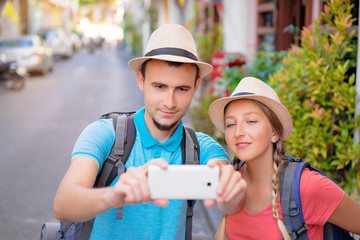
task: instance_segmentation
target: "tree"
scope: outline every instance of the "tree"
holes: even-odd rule
[[[349,31],[352,24],[356,19],[352,18],[351,11],[353,7],[350,0],[331,0],[327,5],[319,20],[315,20],[314,26],[302,29],[300,46],[292,46],[284,60],[284,67],[269,77],[269,83],[276,88],[280,98],[292,116],[294,128],[290,137],[286,140],[287,152],[292,155],[301,157],[310,162],[315,166],[323,170],[342,187],[348,194],[352,194],[357,188],[360,193],[360,165],[359,160],[360,154],[360,145],[354,141],[354,134],[360,122],[359,117],[355,118],[355,98],[356,94],[355,79],[357,40],[353,31]]]

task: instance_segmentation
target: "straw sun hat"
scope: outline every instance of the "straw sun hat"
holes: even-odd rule
[[[176,24],[165,24],[160,27],[152,33],[148,42],[144,56],[136,58],[130,60],[128,64],[130,68],[136,71],[140,70],[142,65],[146,60],[151,59],[155,59],[167,61],[187,63],[192,63],[196,64],[199,68],[200,77],[204,77],[211,73],[213,69],[211,65],[204,62],[199,61],[196,48],[195,42],[190,32],[184,27],[180,25]]]
[[[242,79],[230,97],[224,97],[217,100],[212,103],[209,108],[209,115],[211,120],[216,127],[223,132],[225,131],[224,120],[224,112],[226,105],[232,101],[240,99],[248,99],[255,100],[263,104],[273,111],[280,121],[283,127],[283,131],[282,138],[284,140],[291,134],[293,126],[292,123],[292,119],[288,111],[284,105],[282,105],[276,93],[272,88],[262,81],[258,79],[251,77],[247,77]]]

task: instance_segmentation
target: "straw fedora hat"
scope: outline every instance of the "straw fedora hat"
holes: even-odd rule
[[[203,62],[199,61],[196,48],[195,42],[190,32],[184,27],[180,25],[176,24],[165,24],[160,27],[152,33],[149,40],[143,57],[133,58],[135,59],[130,60],[128,64],[130,68],[136,71],[140,70],[142,65],[146,60],[151,59],[155,59],[167,61],[187,63],[192,63],[196,64],[199,68],[200,77],[204,77],[211,73],[213,68],[210,64]]]
[[[263,104],[273,111],[280,121],[283,127],[282,141],[283,140],[290,136],[293,127],[292,120],[291,116],[285,106],[281,104],[281,103],[276,93],[272,88],[262,81],[256,78],[250,77],[246,77],[241,80],[236,88],[230,97],[224,97],[214,101],[209,108],[209,115],[211,120],[216,127],[223,132],[225,131],[224,120],[225,109],[226,105],[232,101],[240,99],[248,99],[255,100]]]

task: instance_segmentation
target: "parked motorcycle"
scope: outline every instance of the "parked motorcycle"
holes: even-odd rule
[[[89,38],[89,41],[87,45],[88,50],[90,54],[93,54],[96,48],[96,44],[94,39],[92,38],[93,37]]]
[[[24,87],[27,74],[27,72],[26,68],[20,66],[14,61],[7,61],[5,55],[1,55],[0,58],[0,82],[4,82],[7,88],[15,91],[20,90]]]

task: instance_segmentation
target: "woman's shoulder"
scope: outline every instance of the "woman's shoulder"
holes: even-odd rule
[[[305,194],[309,195],[309,194],[317,196],[317,195],[325,193],[326,194],[331,194],[331,192],[335,191],[335,193],[343,190],[334,182],[326,176],[316,171],[311,171],[311,170],[307,168],[306,167],[302,173],[300,181],[300,188],[301,194]]]
[[[300,183],[300,193],[301,203],[305,220],[308,224],[319,225],[324,224],[340,202],[345,192],[334,182],[332,180],[316,171],[312,171],[307,168],[305,168],[301,176]]]

